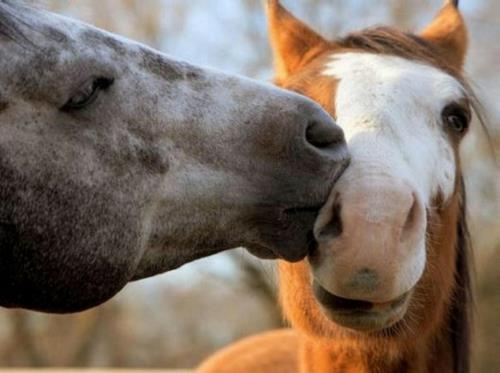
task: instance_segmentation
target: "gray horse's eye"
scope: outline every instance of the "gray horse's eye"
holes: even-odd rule
[[[62,111],[73,111],[82,109],[88,106],[94,102],[98,97],[100,92],[110,87],[113,83],[115,79],[103,77],[93,77],[85,82],[77,91],[61,108]]]

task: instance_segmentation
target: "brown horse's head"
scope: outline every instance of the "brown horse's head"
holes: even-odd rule
[[[446,312],[467,273],[464,262],[466,231],[463,219],[463,190],[458,148],[469,126],[473,96],[461,74],[467,47],[467,30],[455,3],[447,4],[431,24],[421,34],[410,34],[384,27],[363,30],[332,42],[328,42],[290,14],[276,1],[269,1],[268,12],[278,85],[312,97],[331,113],[345,132],[352,156],[351,164],[334,188],[315,225],[316,249],[305,262],[281,265],[282,303],[292,323],[307,332],[325,337],[341,334],[347,336],[409,336],[418,330],[424,333],[446,317]]]

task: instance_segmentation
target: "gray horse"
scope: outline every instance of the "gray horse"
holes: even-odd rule
[[[309,234],[318,210],[326,199],[338,175],[345,167],[348,156],[342,132],[318,106],[304,97],[246,79],[203,69],[177,61],[144,46],[75,21],[12,1],[0,1],[0,305],[52,312],[72,312],[98,305],[116,294],[127,282],[171,270],[193,260],[238,246],[245,246],[256,256],[296,261],[306,256]]]

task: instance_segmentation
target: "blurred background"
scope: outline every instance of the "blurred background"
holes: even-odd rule
[[[0,367],[40,367],[51,366],[100,367],[193,368],[200,360],[219,348],[239,338],[283,325],[275,299],[275,272],[272,264],[255,261],[240,248],[227,253],[193,263],[171,273],[128,285],[116,298],[99,308],[72,316],[53,316],[22,311],[0,309]],[[39,5],[143,42],[174,56],[195,63],[264,80],[272,79],[271,55],[267,40],[265,17],[261,0],[46,0],[34,2]],[[476,255],[477,291],[476,331],[474,347],[476,372],[499,372],[500,365],[500,173],[490,152],[484,134],[476,127],[462,149],[469,199],[469,214]],[[420,28],[430,20],[442,4],[442,0],[284,0],[285,5],[329,38],[360,28],[377,24],[389,24],[412,30]],[[471,32],[471,45],[467,70],[486,109],[493,145],[500,158],[500,42],[500,0],[462,0],[461,4]]]

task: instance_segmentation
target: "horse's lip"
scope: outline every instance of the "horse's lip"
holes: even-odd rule
[[[407,292],[393,300],[387,302],[379,303],[357,300],[352,300],[340,297],[328,292],[315,281],[313,281],[313,292],[325,316],[331,321],[341,326],[361,332],[377,332],[391,327],[403,318],[407,310],[412,291]]]
[[[311,213],[317,216],[327,201],[331,191],[339,179],[343,174],[350,164],[351,158],[346,158],[341,161],[335,169],[332,174],[331,180],[328,185],[325,189],[325,195],[323,200],[310,201],[302,204],[286,208],[283,210],[284,214],[291,216],[291,215],[305,213]]]
[[[339,165],[337,169],[334,173],[332,185],[332,188],[334,185],[343,174],[345,171],[349,166],[351,162],[351,158],[349,157],[347,158],[345,158]]]
[[[335,184],[350,164],[350,157],[340,160],[332,173],[329,181],[321,190],[322,197],[316,199],[312,199],[299,202],[295,201],[294,205],[282,206],[278,207],[280,216],[286,221],[299,221],[299,215],[302,219],[310,215],[310,228],[304,238],[306,249],[299,253],[295,252],[285,255],[274,248],[267,245],[246,245],[247,249],[258,257],[265,259],[283,259],[290,262],[296,262],[304,259],[309,252],[315,250],[317,243],[314,238],[313,231],[314,223],[318,216],[320,211],[326,203],[331,192]]]
[[[307,249],[296,251],[298,250],[290,250],[286,251],[286,254],[282,251],[266,245],[262,245],[256,244],[245,245],[246,249],[255,256],[261,259],[277,259],[284,260],[288,262],[298,262],[304,259],[308,254],[311,249],[311,245],[314,245],[315,243],[314,239],[311,240],[310,238],[313,234],[311,229],[306,235],[304,247],[307,246]]]
[[[281,256],[273,250],[267,247],[262,245],[252,244],[248,245],[248,243],[245,248],[255,256],[261,259],[274,259],[281,258]]]

